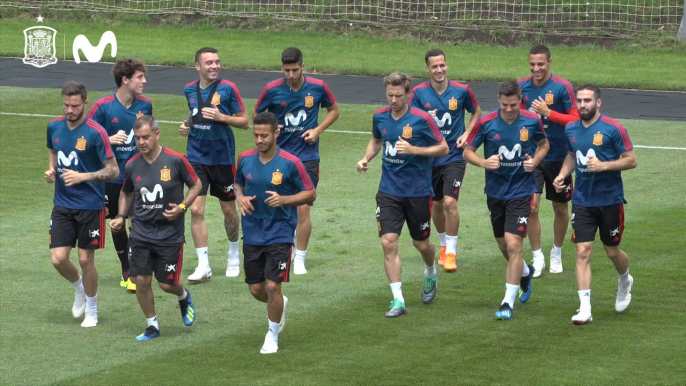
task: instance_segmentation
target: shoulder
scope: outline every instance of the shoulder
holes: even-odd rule
[[[521,85],[525,84],[531,81],[532,80],[532,76],[528,76],[530,77],[525,77],[517,79],[517,83],[519,83]]]
[[[572,130],[576,129],[581,126],[581,121],[579,118],[578,120],[572,121],[568,123],[565,127],[565,130]]]
[[[433,120],[432,116],[427,113],[426,111],[419,109],[415,107],[410,107],[410,114],[432,122],[433,122]]]
[[[573,88],[571,83],[565,79],[561,77],[554,75],[553,75],[551,79],[555,83],[561,86],[562,86],[563,89],[567,91],[573,96],[574,94]]]
[[[280,148],[279,147],[278,153],[278,157],[284,160],[289,164],[296,166],[302,165],[302,163],[297,156],[294,155]]]
[[[468,90],[470,87],[466,84],[461,83],[453,80],[452,79],[449,83],[449,86],[455,88],[464,90]]]
[[[104,128],[98,122],[93,119],[88,117],[84,122],[86,126],[94,131],[94,133],[107,136],[107,135]]]
[[[172,158],[176,158],[181,160],[185,159],[185,155],[172,149],[165,147],[164,150],[164,154],[171,157]]]
[[[222,79],[219,84],[218,86],[227,89],[229,89],[233,91],[239,90],[235,83],[232,82],[228,80]]]
[[[62,116],[53,119],[49,121],[48,127],[50,127],[54,128],[58,126],[63,123],[66,119],[66,116]]]
[[[141,95],[134,95],[134,98],[138,101],[150,103],[152,102],[151,99]]]
[[[483,125],[491,121],[492,121],[498,117],[498,111],[496,110],[481,116],[477,122],[477,125]]]
[[[609,117],[602,115],[600,117],[600,121],[617,129],[625,130],[624,126],[619,122]]]
[[[391,109],[390,106],[387,106],[380,109],[377,109],[374,113],[374,115],[375,117],[380,114],[388,113],[390,110]]]
[[[193,87],[194,89],[195,85],[199,82],[199,80],[196,80],[192,81],[186,84],[184,87],[186,89]]]
[[[285,79],[283,78],[279,78],[279,79],[269,82],[265,87],[266,90],[268,90],[284,85],[285,81]]]
[[[427,89],[430,87],[431,87],[431,85],[429,81],[427,81],[419,84],[413,88],[412,92],[417,92],[418,90]]]
[[[137,153],[136,155],[131,158],[126,162],[125,167],[126,169],[130,169],[133,168],[140,158],[141,157],[141,153]]]
[[[114,101],[115,100],[115,96],[116,95],[113,94],[106,96],[99,99],[92,105],[91,110],[96,110]]]
[[[239,159],[241,159],[254,156],[258,153],[258,149],[256,148],[252,149],[251,149],[241,152],[239,155]]]
[[[326,84],[323,80],[315,78],[309,77],[310,76],[305,76],[305,81],[308,85],[309,84],[317,86],[324,87]]]
[[[522,117],[533,120],[537,121],[540,119],[538,115],[538,114],[535,113],[527,110],[521,109],[520,108],[519,112]]]

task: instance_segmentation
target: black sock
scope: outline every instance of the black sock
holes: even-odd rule
[[[118,232],[112,232],[112,237],[114,246],[119,259],[121,264],[122,275],[125,276],[124,280],[128,279],[129,266],[128,253],[128,235],[125,229]]]

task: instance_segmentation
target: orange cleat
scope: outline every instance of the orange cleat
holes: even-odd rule
[[[445,246],[441,246],[440,253],[439,257],[438,264],[442,266],[444,265],[446,256],[445,255],[446,248]]]
[[[456,256],[452,253],[449,253],[445,255],[444,271],[449,272],[453,272],[457,270],[456,260]]]

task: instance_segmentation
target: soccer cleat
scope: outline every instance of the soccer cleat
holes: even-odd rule
[[[633,283],[633,278],[630,274],[629,277],[628,285],[624,287],[618,285],[618,289],[615,306],[615,310],[618,312],[622,312],[626,310],[629,305],[631,301],[632,294],[631,294]]]
[[[535,267],[531,265],[528,265],[530,272],[528,276],[521,278],[520,283],[520,288],[518,293],[519,295],[519,301],[522,303],[526,303],[529,299],[532,293],[532,287],[533,279],[535,272]]]
[[[447,272],[455,272],[457,269],[456,261],[456,257],[455,254],[451,253],[447,253],[445,256],[444,269]]]
[[[156,327],[151,325],[147,327],[143,333],[139,335],[134,339],[137,341],[145,341],[150,340],[156,338],[160,336],[160,332]]]
[[[432,278],[425,278],[425,284],[422,290],[421,298],[423,303],[427,304],[431,303],[435,296],[437,291],[437,277]]]
[[[272,354],[277,352],[278,350],[278,341],[275,341],[268,336],[266,336],[265,339],[264,343],[260,351],[261,354]]]
[[[542,273],[545,268],[545,260],[544,256],[536,257],[536,255],[533,259],[533,266],[535,270],[533,277],[534,278],[536,278],[540,277]]]
[[[131,280],[127,278],[127,280],[125,280],[122,274],[120,281],[120,286],[124,288],[127,288],[128,281]]]
[[[438,264],[442,266],[444,265],[445,261],[445,257],[446,246],[441,246],[439,256]]]
[[[226,276],[229,277],[238,277],[240,274],[240,269],[239,262],[237,259],[235,262],[228,258],[227,263]]]
[[[179,304],[183,321],[186,326],[190,326],[194,323],[196,316],[196,312],[193,302],[192,304],[191,292],[186,288],[187,296],[185,299],[179,301]]]
[[[97,326],[98,322],[98,317],[97,313],[86,313],[83,321],[81,325],[81,327],[90,328],[88,327],[93,327]]]
[[[551,250],[550,257],[550,265],[549,272],[552,273],[561,273],[563,272],[563,268],[561,260],[561,255],[560,253],[556,253],[555,254],[553,250]]]
[[[573,316],[572,315],[571,321],[572,319],[572,324],[577,325],[583,325],[589,323],[591,323],[593,320],[590,310],[577,310],[577,314]]]
[[[126,280],[127,285],[127,289],[128,293],[136,293],[136,284],[133,282],[132,282],[131,278],[128,278],[127,282]]]
[[[294,261],[293,262],[293,273],[296,275],[302,275],[307,274],[307,271],[305,265],[305,260],[301,258],[296,257]]]
[[[507,303],[503,303],[498,311],[494,314],[497,320],[507,320],[511,319],[513,315],[513,311],[509,304]]]
[[[405,303],[397,299],[394,299],[394,300],[390,302],[390,310],[384,315],[387,317],[391,318],[396,317],[407,314],[407,311],[405,307]]]
[[[194,273],[188,276],[188,279],[190,283],[199,283],[211,280],[212,274],[211,268],[207,267],[208,268],[202,268],[198,266],[195,270]]]
[[[86,297],[85,292],[76,291],[73,305],[72,309],[73,317],[75,318],[79,318],[83,316],[85,312],[86,306]]]
[[[279,323],[279,333],[280,333],[284,330],[286,323],[286,313],[288,302],[288,298],[285,296],[283,296],[283,308],[280,322]]]

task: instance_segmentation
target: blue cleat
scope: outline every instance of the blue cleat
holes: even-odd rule
[[[190,291],[186,289],[187,293],[187,297],[184,299],[179,301],[179,304],[183,321],[186,326],[190,326],[195,322],[196,312],[194,306],[192,302],[191,293]]]
[[[528,265],[530,272],[528,276],[521,278],[520,284],[520,288],[518,293],[519,295],[519,301],[522,303],[526,303],[531,296],[532,292],[532,286],[534,274],[535,270],[533,265]]]
[[[160,336],[160,332],[156,327],[152,326],[148,326],[144,332],[135,338],[136,341],[145,341],[150,340],[156,338]]]
[[[513,314],[513,313],[512,309],[508,303],[503,303],[498,311],[494,314],[497,320],[508,320],[512,318]]]

